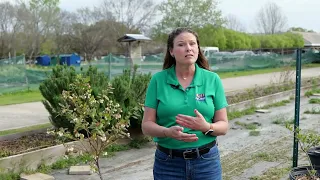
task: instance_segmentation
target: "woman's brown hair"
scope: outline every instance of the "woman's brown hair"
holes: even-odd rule
[[[199,66],[200,67],[205,69],[210,70],[210,68],[208,62],[208,61],[203,54],[200,48],[199,37],[198,39],[198,34],[192,30],[188,28],[178,28],[174,30],[169,34],[167,42],[167,49],[166,54],[164,60],[163,69],[166,69],[171,67],[171,66],[176,64],[175,58],[171,56],[170,51],[173,48],[174,44],[174,39],[179,35],[182,33],[187,32],[193,34],[196,38],[198,46],[199,54],[198,53],[198,58],[196,62]]]

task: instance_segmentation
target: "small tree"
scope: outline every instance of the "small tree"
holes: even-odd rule
[[[101,180],[103,179],[100,169],[99,160],[100,156],[103,155],[105,149],[119,138],[129,137],[129,135],[126,131],[129,125],[127,118],[122,118],[122,111],[119,104],[115,102],[110,98],[109,98],[112,93],[111,84],[96,96],[93,96],[93,91],[90,85],[90,77],[85,78],[80,74],[76,76],[74,83],[70,84],[68,91],[62,91],[62,100],[59,104],[61,108],[60,116],[67,117],[74,126],[73,130],[71,131],[67,128],[61,128],[48,132],[51,134],[56,134],[56,135],[81,142],[80,150],[84,152],[92,155],[92,165],[95,170],[97,170]]]
[[[315,168],[317,167],[314,167],[308,154],[308,150],[309,150],[314,147],[320,146],[320,135],[315,132],[311,131],[306,132],[302,132],[300,128],[296,128],[296,130],[293,129],[292,125],[288,124],[286,124],[286,128],[290,130],[291,132],[295,132],[297,140],[302,151],[307,155],[308,159],[311,169],[308,174],[309,179],[312,180],[318,180],[319,178],[316,173],[317,173],[316,169]]]

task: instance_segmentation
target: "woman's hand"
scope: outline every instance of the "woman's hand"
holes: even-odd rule
[[[210,128],[210,124],[209,124],[198,110],[194,110],[196,117],[179,114],[176,117],[176,122],[182,126],[187,128],[195,130],[199,130],[203,132],[205,132],[209,130]]]
[[[166,137],[174,138],[175,139],[186,142],[193,142],[198,140],[198,136],[197,138],[196,134],[191,134],[183,133],[183,127],[177,126],[173,126],[169,128],[168,128],[163,131]]]

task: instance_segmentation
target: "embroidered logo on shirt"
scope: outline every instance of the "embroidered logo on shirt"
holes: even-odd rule
[[[199,101],[204,101],[205,99],[205,94],[196,94],[196,100]]]

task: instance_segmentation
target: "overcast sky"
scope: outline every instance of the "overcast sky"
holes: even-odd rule
[[[241,22],[245,25],[246,30],[251,32],[256,30],[255,16],[257,12],[263,5],[269,1],[272,2],[276,2],[282,9],[284,13],[288,19],[288,27],[299,26],[307,29],[311,29],[315,31],[320,32],[320,22],[319,18],[320,8],[320,0],[276,0],[278,1],[270,0],[219,0],[220,2],[219,8],[221,9],[224,15],[232,14],[238,17]],[[88,7],[99,6],[101,0],[60,0],[60,8],[67,9],[73,11],[79,8]],[[163,0],[155,0],[159,2]],[[5,0],[0,0],[1,1]]]
[[[224,15],[232,14],[238,17],[240,21],[244,24],[246,30],[251,32],[256,30],[255,16],[257,12],[263,5],[269,1],[277,3],[282,9],[282,10],[288,19],[288,27],[299,26],[307,29],[311,29],[318,32],[320,31],[320,21],[319,16],[320,10],[320,0],[279,0],[275,1],[269,0],[220,0],[220,4],[219,7],[222,11]],[[102,0],[61,0],[61,6],[59,7],[71,10],[75,10],[81,7],[89,7],[98,6]]]

